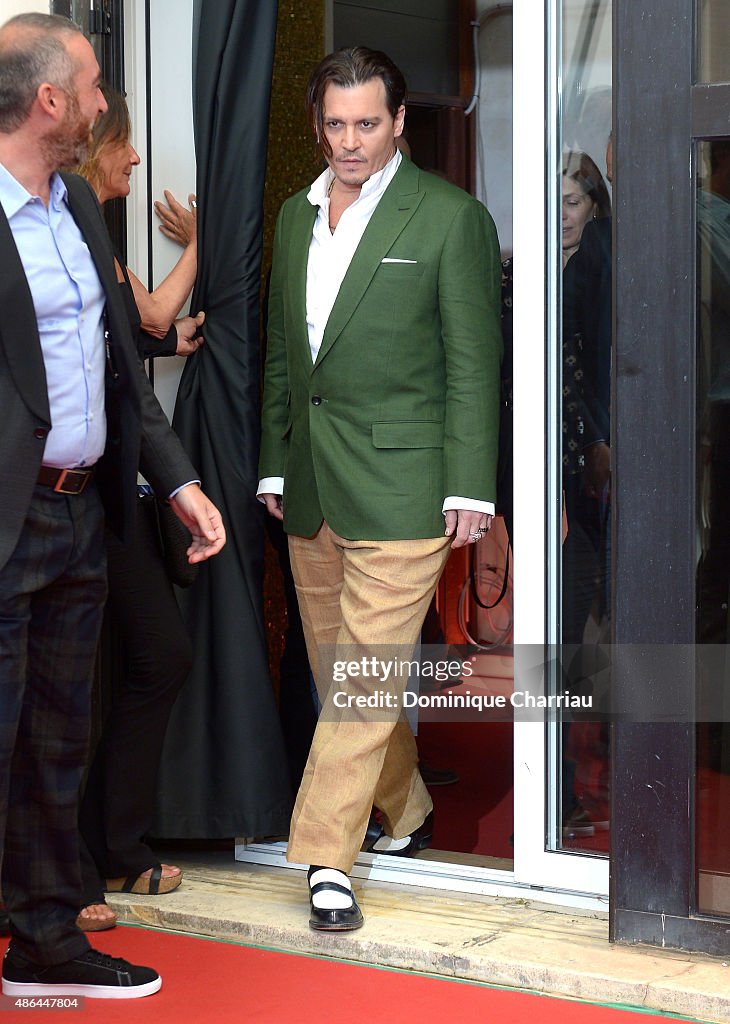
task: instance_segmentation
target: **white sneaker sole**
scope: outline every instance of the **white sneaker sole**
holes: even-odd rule
[[[156,993],[162,987],[162,978],[158,978],[142,985],[132,986],[106,986],[100,985],[24,983],[2,979],[2,994],[9,997],[63,997],[76,996],[88,998],[123,999],[131,999],[144,997]]]

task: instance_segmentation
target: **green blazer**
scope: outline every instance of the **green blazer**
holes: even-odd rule
[[[316,361],[312,363],[306,324],[306,276],[309,247],[317,210],[307,199],[308,188],[287,200],[280,211],[276,230],[270,292],[260,477],[284,476],[284,528],[289,533],[312,537],[324,518],[335,532],[349,539],[416,539],[443,535],[442,503],[447,495],[494,501],[499,417],[499,374],[502,346],[500,320],[500,254],[494,224],[486,208],[463,191],[403,160],[372,216],[346,274],[330,316]],[[384,258],[416,262],[383,262]]]

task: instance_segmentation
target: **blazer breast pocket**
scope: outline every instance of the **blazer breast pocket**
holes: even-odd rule
[[[391,257],[387,257],[381,261],[379,268],[379,274],[381,278],[385,280],[402,281],[409,279],[417,278],[422,276],[427,266],[426,262]]]

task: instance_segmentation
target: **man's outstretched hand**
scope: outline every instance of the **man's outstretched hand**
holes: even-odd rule
[[[180,490],[170,502],[175,513],[192,534],[192,543],[187,550],[188,560],[191,564],[203,561],[217,554],[226,543],[226,534],[221,515],[217,508],[207,497],[198,484],[191,483]]]

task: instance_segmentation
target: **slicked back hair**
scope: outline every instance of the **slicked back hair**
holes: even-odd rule
[[[355,47],[335,51],[324,58],[314,70],[309,81],[306,94],[306,106],[308,118],[323,152],[328,160],[333,153],[324,132],[324,95],[329,84],[348,89],[364,84],[374,79],[379,79],[383,82],[388,110],[394,119],[406,96],[406,84],[402,72],[385,53],[364,47]]]
[[[0,30],[0,132],[9,133],[20,127],[28,118],[40,85],[46,81],[62,89],[70,89],[78,64],[69,54],[64,44],[65,39],[82,31],[75,23],[61,16],[36,13],[19,14],[5,23]]]

